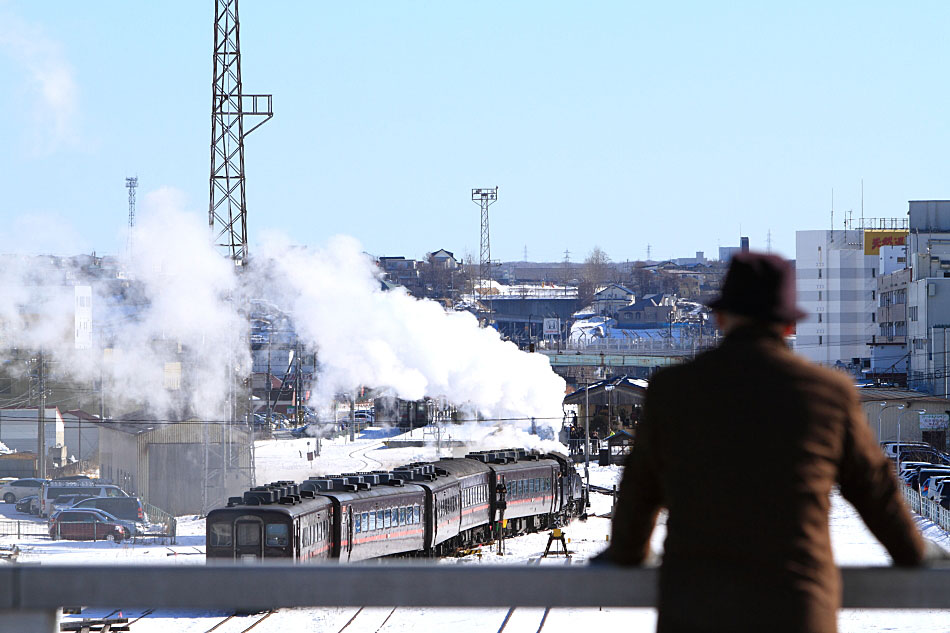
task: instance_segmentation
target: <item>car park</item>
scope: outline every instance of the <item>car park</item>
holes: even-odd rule
[[[108,540],[116,542],[120,542],[131,535],[129,529],[119,520],[101,511],[88,509],[80,510],[70,508],[58,512],[50,517],[49,528],[49,534],[51,539],[91,540]]]
[[[6,503],[15,503],[23,497],[36,494],[38,493],[42,485],[46,480],[38,478],[24,478],[14,480],[4,485],[0,490],[0,497]]]

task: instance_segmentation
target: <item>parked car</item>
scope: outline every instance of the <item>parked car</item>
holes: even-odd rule
[[[915,470],[909,470],[905,480],[910,487],[918,490],[922,483],[932,476],[939,475],[950,476],[950,467],[932,466],[934,467],[919,467]]]
[[[60,496],[70,494],[85,494],[90,496],[115,497],[127,497],[127,494],[115,485],[98,483],[94,480],[57,480],[46,482],[39,493],[40,517],[46,517],[51,513],[51,502]]]
[[[946,479],[950,479],[950,471],[942,474],[936,474],[928,476],[925,479],[921,476],[919,491],[922,496],[933,501],[937,490],[936,486],[939,481]]]
[[[933,449],[930,445],[922,442],[908,441],[896,442],[898,441],[885,441],[880,443],[882,449],[887,457],[891,459],[896,459],[897,455],[900,450]]]
[[[932,492],[934,501],[945,508],[950,509],[950,478],[945,478],[938,481],[933,487]]]
[[[73,505],[72,509],[95,509],[103,511],[123,521],[127,521],[133,524],[146,522],[146,516],[143,505],[138,497],[94,497],[81,500]],[[141,528],[135,527],[135,533],[142,532]]]
[[[906,461],[921,461],[934,464],[950,465],[950,459],[943,454],[931,448],[926,448],[919,447],[915,448],[901,447],[898,453],[899,457],[898,461],[902,463]]]
[[[93,495],[87,494],[68,494],[66,495],[62,495],[53,500],[51,504],[52,512],[71,507],[81,500],[90,498]]]
[[[56,513],[50,517],[49,526],[49,534],[51,539],[95,540],[107,540],[119,542],[129,537],[131,533],[121,521],[101,511],[92,509],[77,510],[70,508]]]
[[[308,423],[290,430],[291,435],[295,438],[312,437],[310,436],[316,435],[317,427],[316,423]]]
[[[15,503],[24,496],[38,494],[40,488],[46,480],[38,478],[23,478],[12,481],[0,488],[0,495],[5,503]]]
[[[38,498],[36,494],[24,497],[17,501],[15,508],[18,512],[32,514],[31,509],[34,503]]]

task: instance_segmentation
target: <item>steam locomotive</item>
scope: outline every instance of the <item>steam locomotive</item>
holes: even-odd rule
[[[464,458],[448,458],[429,463],[414,463],[391,470],[311,478],[301,483],[282,481],[254,488],[228,501],[226,506],[209,511],[206,522],[206,554],[208,561],[282,558],[297,561],[355,561],[392,556],[440,556],[485,543],[502,535],[506,537],[563,525],[586,508],[585,490],[572,464],[564,454],[509,450],[472,452]]]

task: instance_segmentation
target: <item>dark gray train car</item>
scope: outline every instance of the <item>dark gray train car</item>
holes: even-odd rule
[[[308,491],[300,491],[298,486],[290,482],[279,483],[258,487],[244,493],[243,497],[231,497],[226,507],[215,509],[208,513],[206,520],[206,557],[209,562],[230,560],[283,559],[298,561],[324,560],[330,557],[333,543],[331,527],[334,521],[333,503],[325,497],[318,497]]]

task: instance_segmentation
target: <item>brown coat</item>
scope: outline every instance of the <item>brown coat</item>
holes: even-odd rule
[[[779,336],[763,329],[745,328],[732,332],[718,349],[705,353],[689,363],[657,373],[650,385],[635,448],[626,464],[613,523],[613,539],[605,558],[621,564],[641,564],[648,552],[650,536],[660,507],[668,508],[667,532],[660,578],[658,631],[744,631],[835,632],[841,581],[832,557],[828,520],[830,491],[836,483],[898,565],[916,565],[922,562],[923,543],[904,504],[892,468],[873,439],[853,387],[844,375],[812,365],[790,351]]]

